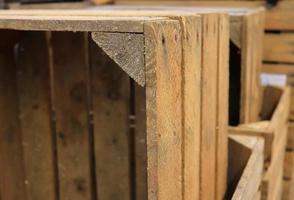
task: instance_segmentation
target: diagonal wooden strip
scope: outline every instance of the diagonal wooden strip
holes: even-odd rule
[[[97,32],[93,32],[92,35],[92,39],[97,43],[99,47],[103,49],[106,54],[117,63],[119,67],[120,67],[132,78],[140,85],[143,86],[145,85],[145,78],[144,55],[144,38],[143,34],[121,33],[113,33]]]

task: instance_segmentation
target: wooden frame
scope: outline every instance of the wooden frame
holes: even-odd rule
[[[263,154],[264,146],[264,142],[263,138],[258,137],[235,135],[234,132],[231,132],[229,138],[229,172],[228,181],[231,189],[234,187],[231,185],[235,185],[235,189],[232,193],[228,198],[235,199],[253,199],[257,198],[260,194],[259,188],[260,188],[262,181],[263,168],[264,152]]]
[[[80,189],[87,195],[81,198],[87,199],[94,195],[118,195],[122,199],[135,198],[146,199],[148,194],[148,199],[199,199],[200,179],[199,168],[212,165],[204,162],[207,156],[215,157],[213,170],[218,169],[217,174],[202,173],[212,177],[207,184],[213,191],[221,184],[218,195],[223,195],[225,191],[226,164],[225,147],[226,141],[227,107],[218,105],[226,105],[228,85],[227,51],[209,50],[206,46],[214,45],[223,50],[228,48],[228,17],[224,14],[210,13],[199,15],[188,12],[176,13],[171,11],[159,12],[151,17],[143,12],[123,12],[81,10],[59,11],[14,11],[0,11],[0,29],[10,29],[24,31],[41,31],[40,34],[44,34],[49,56],[48,66],[50,74],[51,101],[48,112],[53,110],[56,116],[57,150],[56,159],[64,159],[55,171],[61,180],[59,184],[60,196],[65,197],[76,198]],[[87,118],[86,107],[81,107],[70,115],[74,116],[83,110],[83,120],[96,124],[92,133],[108,132],[110,137],[88,134],[86,129],[82,137],[85,142],[81,148],[76,142],[69,148],[63,141],[76,140],[80,137],[63,133],[74,131],[68,128],[69,121],[67,112],[71,109],[71,100],[64,100],[61,96],[71,89],[63,82],[64,72],[63,67],[69,67],[68,62],[80,63],[80,61],[62,61],[64,57],[70,58],[69,47],[85,50],[74,56],[91,54],[90,58],[84,58],[85,64],[90,63],[89,71],[83,77],[79,67],[67,76],[74,76],[71,84],[76,84],[77,79],[91,85],[86,87],[90,91],[102,91],[97,93],[86,93],[85,96],[90,95],[83,105],[93,107]],[[74,173],[78,169],[68,157],[75,155],[82,156],[84,151],[95,159],[96,153],[101,152],[96,160],[107,159],[106,152],[111,156],[118,156],[116,161],[104,166],[83,158],[83,163],[94,172],[107,169],[112,173],[114,168],[121,164],[124,171],[120,171],[117,177],[126,178],[134,171],[136,175],[130,178],[130,182],[136,182],[136,188],[128,188],[129,184],[122,181],[115,184],[107,183],[108,174],[97,180],[76,180]],[[135,95],[132,100],[136,114],[128,111],[130,98],[125,93],[129,91],[127,78],[111,67],[113,74],[118,74],[114,80],[124,80],[118,91],[112,87],[111,77],[104,68],[97,69],[90,65],[97,62],[101,65],[117,65],[138,83],[130,87]],[[207,144],[210,150],[200,152],[200,133],[206,135],[208,123],[213,131],[211,137],[215,137],[213,144]],[[92,32],[91,38],[80,33],[81,46],[75,48],[70,41],[75,39],[69,32]],[[109,124],[109,120],[120,120],[126,118],[128,113],[132,117],[129,125],[118,123],[117,127],[98,125]],[[128,171],[124,164],[129,159],[136,162],[136,166]],[[91,188],[88,181],[92,181],[101,186],[100,181],[105,179],[103,187]],[[117,131],[124,130],[135,136],[112,135]],[[38,199],[43,198],[37,195],[49,195],[44,192],[30,191]],[[128,142],[135,143],[135,149],[124,149]],[[211,125],[212,119],[219,128],[218,135]],[[104,51],[97,54],[98,48],[92,45],[91,39]],[[100,56],[108,57],[113,61],[99,61]],[[110,142],[121,149],[114,151],[112,146],[106,145]],[[82,98],[79,90],[73,95],[78,99]],[[63,49],[58,49],[58,44],[65,40]],[[29,179],[26,188],[30,189],[32,183]],[[99,74],[105,74],[106,78],[100,80]],[[203,82],[207,82],[206,88],[200,88]],[[209,109],[213,109],[214,114],[207,115]],[[98,145],[89,143],[91,137]],[[208,189],[206,195],[215,194]],[[106,96],[115,93],[106,99],[102,94]],[[19,142],[12,147],[21,146]],[[105,102],[101,106],[96,102]],[[211,142],[211,138],[207,136],[207,141]],[[222,151],[215,151],[218,146]],[[105,116],[99,112],[109,113]],[[124,154],[130,156],[119,158]],[[117,92],[120,98],[116,101]],[[219,67],[215,71],[215,63]],[[63,171],[70,174],[64,176]],[[18,35],[13,40],[18,41]],[[26,139],[30,144],[30,137]],[[220,152],[224,155],[215,155]],[[38,179],[35,173],[33,178]],[[79,176],[88,176],[86,173]],[[117,109],[120,114],[116,116]],[[33,148],[25,145],[27,149]],[[114,187],[118,189],[116,194]],[[39,53],[43,51],[34,50]]]
[[[262,136],[265,140],[265,159],[264,163],[265,169],[262,186],[262,197],[265,199],[269,199],[272,197],[279,198],[282,193],[283,169],[283,165],[286,146],[288,126],[288,122],[290,103],[290,87],[287,87],[283,90],[277,88],[269,87],[265,90],[265,97],[264,102],[263,112],[266,112],[275,108],[276,102],[268,102],[268,99],[277,99],[278,103],[269,121],[266,121],[248,124],[241,125],[237,127],[230,127],[230,132],[234,132],[235,134],[257,136]],[[268,98],[270,94],[271,98]],[[271,111],[267,113],[271,113]]]

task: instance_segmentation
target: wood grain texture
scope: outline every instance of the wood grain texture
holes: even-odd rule
[[[282,63],[277,64],[263,63],[262,68],[262,72],[266,73],[277,74],[285,74],[289,75],[294,74],[294,65],[292,64],[280,64]]]
[[[294,58],[293,54],[294,48],[294,34],[292,33],[283,33],[277,34],[271,33],[267,33],[266,35],[265,33],[264,43],[263,54],[263,58],[265,61],[269,61],[287,63],[294,63]]]
[[[1,108],[0,120],[1,124],[0,129],[0,163],[1,161],[0,170],[0,200],[12,200],[27,199],[27,194],[25,188],[25,179],[23,158],[22,149],[21,133],[18,109],[17,83],[16,78],[16,68],[13,55],[14,38],[14,32],[1,32],[1,36],[2,40],[0,46],[0,110]]]
[[[93,42],[91,44],[91,68],[93,113],[94,135],[95,155],[96,167],[95,171],[96,175],[96,188],[98,199],[105,199],[126,200],[130,199],[130,192],[131,188],[130,181],[130,168],[129,146],[130,130],[129,124],[130,104],[130,80],[127,74],[119,68],[115,62],[111,59]]]
[[[217,122],[216,143],[217,143],[216,152],[216,199],[222,200],[225,197],[227,181],[228,145],[228,113],[229,81],[229,39],[230,35],[229,28],[229,16],[225,14],[219,15],[218,34],[218,81],[217,85],[218,89],[217,98]]]
[[[288,137],[287,141],[288,139],[287,144],[287,149],[292,150],[294,150],[294,123],[290,121],[289,124]]]
[[[75,199],[91,200],[92,196],[91,187],[89,135],[89,108],[88,81],[89,65],[86,56],[89,54],[86,46],[86,35],[81,33],[57,32],[52,34],[50,42],[52,54],[51,69],[53,85],[53,103],[56,116],[57,149],[58,161],[60,196],[60,200]]]
[[[294,177],[294,152],[288,150],[288,152],[287,150],[285,154],[284,167],[284,173],[283,175],[284,179],[293,179]]]
[[[140,85],[143,86],[145,85],[145,78],[144,55],[144,39],[143,34],[123,33],[110,33],[96,32],[91,34],[94,41],[98,44],[100,48],[102,48],[107,55],[111,58],[132,78]]]
[[[182,63],[182,51],[180,26],[179,22],[166,20],[167,21],[158,21],[144,24],[144,29],[146,50],[145,54],[146,68],[146,96],[147,130],[147,143],[148,187],[148,199],[160,199],[182,200],[182,158],[181,154],[182,142],[182,108],[181,110],[182,100],[181,77],[182,71],[181,67]]]
[[[217,46],[218,42],[218,14],[207,14],[203,15],[203,19],[202,23],[203,31],[202,52],[203,52],[202,61],[202,86],[201,90],[202,94],[202,98],[201,100],[202,104],[201,113],[202,113],[201,120],[201,140],[200,181],[200,199],[215,199],[215,188],[216,166],[216,143],[217,107],[216,109],[217,101],[217,80],[218,52],[217,48],[211,48],[211,46]]]
[[[135,87],[135,159],[136,181],[136,199],[138,199],[147,200],[148,196],[147,189],[147,143],[146,138],[147,140],[146,129],[146,91],[145,87],[142,87],[136,84]]]
[[[19,98],[19,105],[22,139],[26,179],[26,187],[28,195],[28,199],[33,200],[46,199],[51,200],[55,200],[56,196],[55,185],[56,178],[55,169],[56,162],[54,154],[55,148],[54,143],[55,144],[51,127],[52,119],[52,113],[50,93],[49,64],[49,53],[46,38],[46,34],[41,32],[28,32],[23,34],[20,42],[18,48],[17,73]]]
[[[291,180],[283,180],[283,187],[282,200],[291,200],[293,198],[294,192],[294,179],[289,179]]]

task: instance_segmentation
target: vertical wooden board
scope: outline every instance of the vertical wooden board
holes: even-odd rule
[[[252,68],[251,72],[249,75],[251,78],[250,97],[249,95],[250,101],[250,106],[249,117],[248,122],[255,122],[259,120],[259,115],[261,104],[261,83],[260,79],[262,62],[263,39],[264,31],[264,13],[263,11],[257,12],[256,10],[256,12],[250,15],[251,24],[252,25],[247,28],[249,29],[247,33],[247,34],[251,34],[252,40],[251,39],[252,45],[250,50],[251,52],[251,58],[252,60],[250,66],[246,66]]]
[[[291,200],[293,198],[294,194],[294,179],[286,180],[284,178],[283,183],[283,187],[282,200]]]
[[[201,139],[200,166],[200,199],[215,199],[215,188],[216,166],[216,131],[217,113],[216,109],[217,105],[217,83],[218,49],[213,47],[217,47],[218,37],[218,14],[204,14],[202,24],[203,25],[202,58],[202,86],[201,90],[202,94],[201,123]]]
[[[181,154],[182,150],[182,90],[181,86],[182,80],[182,60],[181,29],[179,22],[171,20],[163,20],[161,21],[149,22],[144,25],[145,42],[146,82],[146,103],[147,125],[147,154],[148,176],[148,199],[161,200],[165,199],[174,200],[182,200],[182,158]]]
[[[25,187],[25,181],[23,159],[21,144],[21,135],[19,118],[16,79],[16,69],[13,54],[13,42],[11,43],[10,38],[16,33],[12,32],[2,32],[1,35],[2,40],[0,46],[0,121],[1,122],[0,131],[0,200],[17,200],[21,199],[25,200],[27,199]]]
[[[88,71],[86,39],[85,33],[54,32],[52,35],[51,42],[53,58],[52,68],[53,78],[53,88],[54,92],[53,96],[56,115],[57,149],[59,177],[60,195],[60,200],[75,199],[91,200],[91,191],[89,141],[89,129],[88,92]]]
[[[284,168],[284,172],[283,177],[286,179],[293,179],[294,177],[294,151],[286,151],[285,153]]]
[[[145,87],[142,87],[136,84],[135,89],[135,156],[136,184],[136,199],[145,200],[147,200],[147,159],[146,128],[146,91]]]
[[[200,125],[201,95],[201,60],[202,52],[201,54],[202,40],[201,42],[202,29],[201,18],[194,16],[181,17],[182,31],[183,68],[182,75],[183,82],[182,83],[182,87],[183,95],[182,93],[183,115],[183,138],[182,136],[183,144],[182,148],[183,170],[183,199],[190,200],[199,199],[200,182],[199,178],[200,178]]]
[[[217,90],[218,88],[217,97],[217,121],[216,144],[216,192],[216,199],[223,200],[226,192],[227,179],[228,147],[228,110],[229,88],[229,17],[224,14],[219,15],[218,34],[218,75]]]
[[[17,72],[18,76],[19,105],[23,150],[26,179],[26,186],[28,194],[28,198],[31,200],[37,200],[44,199],[53,200],[56,198],[55,187],[55,178],[54,147],[53,136],[51,128],[52,113],[50,100],[49,71],[49,56],[45,33],[39,32],[28,32],[23,34],[22,39],[19,44],[18,49]]]
[[[96,168],[96,179],[98,199],[103,199],[126,200],[130,199],[130,192],[131,188],[130,181],[129,139],[130,135],[129,119],[130,103],[130,80],[128,76],[94,43],[91,43],[91,72],[93,97],[92,95],[93,109],[94,137]],[[124,33],[116,33],[120,35]]]
[[[241,83],[242,87],[241,98],[240,106],[241,104],[240,117],[240,123],[249,123],[250,121],[249,117],[250,107],[250,103],[251,83],[251,78],[250,74],[252,73],[251,70],[252,70],[251,55],[253,40],[251,33],[251,16],[249,15],[250,16],[243,17],[242,37],[241,50],[242,48],[241,57]]]

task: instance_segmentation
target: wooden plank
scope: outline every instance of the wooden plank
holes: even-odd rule
[[[146,70],[146,98],[147,128],[148,188],[148,199],[159,199],[182,200],[182,158],[181,154],[182,144],[182,129],[181,88],[181,74],[182,48],[180,40],[181,38],[180,26],[179,22],[166,20],[147,23],[144,25],[146,50],[145,54]]]
[[[56,146],[51,127],[52,119],[52,113],[50,93],[49,72],[49,53],[45,33],[37,32],[26,32],[23,36],[19,44],[18,49],[17,72],[18,76],[19,106],[21,127],[23,146],[23,150],[26,179],[26,187],[28,195],[28,199],[35,200],[43,199],[54,200],[56,197],[55,184],[56,178],[56,170],[55,172],[56,162],[54,153]]]
[[[245,167],[242,162],[239,169],[244,168],[243,172],[237,184],[236,189],[233,194],[232,199],[253,199],[255,195],[258,191],[262,179],[263,163],[264,158],[263,157],[263,148],[264,142],[262,138],[246,136],[234,135],[229,136],[236,142],[239,142],[239,145],[244,145],[243,148],[238,147],[240,148],[236,151],[242,151],[237,153],[241,155],[244,150],[243,155],[245,155],[247,150],[248,159],[246,159]],[[232,156],[233,162],[237,163],[238,161]],[[233,151],[232,153],[235,154],[236,152]],[[230,150],[235,150],[234,148]],[[250,179],[247,178],[250,177]]]
[[[291,180],[283,180],[283,189],[282,200],[291,200],[293,198],[294,192],[294,179],[289,179]]]
[[[201,144],[200,177],[201,182],[200,185],[200,199],[215,199],[215,194],[216,194],[214,181],[216,176],[216,142],[217,108],[216,109],[217,101],[217,71],[215,68],[218,64],[218,52],[217,48],[209,48],[212,46],[217,46],[218,42],[218,15],[214,14],[207,14],[203,15],[203,19],[202,23],[203,31],[202,52],[203,52],[202,59],[202,80],[203,84],[201,90],[202,95],[201,122]]]
[[[265,61],[269,61],[287,63],[294,63],[293,53],[294,47],[294,34],[292,33],[288,33],[284,32],[286,33],[275,34],[273,33],[269,33],[265,34],[264,43],[263,54],[263,58]]]
[[[93,105],[95,153],[96,167],[96,188],[98,199],[120,199],[124,200],[129,199],[131,194],[130,175],[135,172],[130,172],[129,142],[130,136],[129,118],[130,110],[130,80],[127,74],[124,73],[96,44],[92,42],[91,45],[91,53],[92,83],[93,95],[92,99]]]
[[[268,10],[266,14],[266,19],[265,28],[268,30],[293,30],[294,28],[293,22],[294,18],[293,8],[294,6],[294,1],[280,1],[276,6]],[[260,6],[265,6],[265,1],[234,1],[230,0],[214,1],[216,0],[202,1],[184,0],[179,2],[181,5],[190,6],[200,6],[204,7],[208,6],[221,7],[247,7],[252,8]],[[145,0],[141,1],[129,0],[116,0],[116,4],[130,4],[135,5],[133,4],[154,5],[159,5],[164,3],[164,5],[178,5],[179,1],[164,0],[164,1]]]
[[[262,68],[262,72],[276,74],[285,74],[289,75],[294,74],[294,65],[292,64],[281,64],[279,63],[277,64],[263,63]]]
[[[14,62],[14,50],[13,52],[14,43],[18,40],[14,40],[16,32],[7,32],[5,31],[1,33],[2,41],[0,45],[0,108],[1,112],[0,117],[1,124],[0,129],[0,163],[1,161],[0,170],[0,199],[11,200],[27,199],[27,196],[24,183],[25,183],[24,165],[23,161],[22,146],[20,124],[19,119],[16,74],[16,68]]]
[[[136,199],[148,200],[147,199],[147,164],[147,157],[146,124],[146,92],[145,87],[142,87],[136,84],[135,87],[135,159],[136,181],[136,185],[135,183],[136,189]]]
[[[89,200],[92,198],[91,189],[90,157],[89,124],[89,108],[88,85],[88,79],[89,65],[87,59],[88,52],[86,44],[87,38],[85,34],[79,33],[57,32],[52,34],[50,42],[52,54],[52,64],[51,69],[53,84],[53,103],[56,114],[57,151],[58,157],[59,182],[60,190],[60,199],[77,199]]]
[[[227,180],[228,146],[228,116],[229,78],[229,23],[229,17],[225,14],[219,15],[218,34],[218,77],[217,108],[217,122],[216,143],[217,143],[216,152],[216,199],[222,200],[225,196],[226,190]]]

